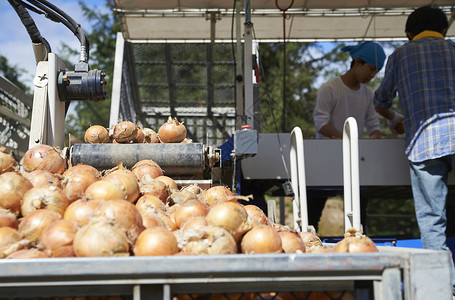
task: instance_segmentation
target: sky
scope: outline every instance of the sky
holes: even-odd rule
[[[7,0],[0,1],[0,28],[4,28],[0,31],[0,55],[6,57],[9,64],[27,72],[20,78],[25,84],[31,88],[33,87],[33,78],[36,71],[36,64],[31,40],[23,24],[13,8]],[[80,43],[76,36],[64,25],[60,23],[56,23],[46,18],[42,15],[29,11],[42,36],[49,42],[53,53],[59,55],[62,43],[68,44],[73,48],[79,50]],[[50,0],[50,2],[61,9],[78,23],[87,32],[89,28],[88,21],[84,18],[79,4],[79,0]],[[104,6],[105,1],[83,0],[88,7],[100,9],[108,9]],[[73,69],[73,65],[66,68]]]

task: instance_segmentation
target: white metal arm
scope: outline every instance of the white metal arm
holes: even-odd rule
[[[299,127],[295,127],[291,133],[290,159],[291,175],[291,182],[294,195],[293,206],[294,229],[298,231],[309,231],[308,220],[306,185],[305,173],[304,154],[303,135],[301,130]]]
[[[358,131],[358,127],[355,118],[350,117],[345,120],[343,131],[343,171],[344,193],[344,209],[345,231],[350,228],[355,228],[360,232],[364,232],[360,220],[360,198],[359,175]]]

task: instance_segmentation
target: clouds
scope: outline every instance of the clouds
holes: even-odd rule
[[[11,5],[6,1],[0,1],[0,26],[3,30],[0,30],[0,54],[8,59],[9,64],[25,70],[27,72],[21,78],[26,85],[32,87],[33,85],[32,81],[36,70],[36,64],[31,40],[24,26]],[[76,36],[64,25],[60,23],[56,23],[44,17],[33,12],[29,11],[41,34],[50,44],[53,53],[59,54],[62,42],[78,50],[80,44]],[[82,28],[87,31],[89,25],[83,16],[80,6],[77,0],[57,0],[51,2],[66,13],[78,23],[81,24]],[[86,6],[93,7],[93,1],[85,0]]]

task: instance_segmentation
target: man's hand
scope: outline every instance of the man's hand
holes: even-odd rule
[[[394,111],[393,110],[394,115],[392,119],[388,120],[387,119],[388,126],[393,134],[395,135],[404,133],[403,119],[404,119],[403,115],[400,114]]]

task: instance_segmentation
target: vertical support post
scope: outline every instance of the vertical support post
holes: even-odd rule
[[[304,161],[304,154],[303,135],[301,130],[299,127],[295,127],[291,133],[290,161],[291,173],[291,182],[294,195],[293,205],[294,221],[294,230],[301,231],[309,232],[306,187],[305,166]]]
[[[171,299],[171,290],[169,285],[135,285],[133,288],[133,300],[159,299],[167,300]]]
[[[245,0],[245,12],[244,35],[244,87],[245,95],[244,93],[245,100],[244,107],[246,118],[246,125],[249,125],[251,129],[255,129],[254,126],[254,111],[253,82],[252,43],[252,32],[251,11],[251,5],[250,0]]]
[[[235,97],[236,101],[236,129],[241,129],[243,122],[242,118],[241,118],[244,114],[244,76],[242,70],[243,63],[242,46],[242,36],[241,15],[241,11],[240,0],[236,0],[235,18],[236,22],[236,66],[235,89],[236,93]]]
[[[123,65],[124,53],[125,42],[122,33],[118,31],[116,41],[115,57],[113,76],[111,104],[110,111],[110,115],[109,126],[111,129],[113,125],[117,124],[119,120],[120,106],[121,89],[122,79],[122,69]]]
[[[47,140],[46,144],[52,145],[61,149],[63,149],[65,145],[65,102],[60,100],[57,87],[58,83],[58,77],[59,71],[65,69],[65,64],[53,53],[48,53],[49,66],[48,72],[49,76],[49,105],[50,111],[49,117],[50,127],[47,129],[50,129]]]
[[[48,109],[48,65],[48,61],[40,61],[37,65],[36,75],[33,82],[35,86],[30,129],[29,148],[32,148],[33,146],[45,143],[46,136],[47,132],[47,121],[49,112]]]
[[[361,233],[363,230],[360,220],[360,197],[359,174],[358,134],[358,129],[356,120],[352,117],[350,117],[345,120],[343,131],[343,171],[344,193],[344,204],[345,226],[345,232],[350,228],[354,228]]]

